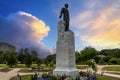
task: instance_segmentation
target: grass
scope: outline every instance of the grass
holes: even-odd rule
[[[55,69],[55,66],[47,66],[43,64],[39,67],[44,69],[42,70],[34,70],[30,71],[29,68],[27,68],[25,64],[18,64],[12,67],[15,68],[23,68],[19,71],[22,72],[37,72],[35,71],[42,72],[46,72],[47,70],[47,72],[52,70]],[[79,69],[85,69],[89,67],[86,65],[77,65],[76,67]],[[0,64],[0,68],[9,68],[9,66],[5,64]],[[38,68],[37,64],[32,64],[31,67]]]
[[[76,65],[77,69],[85,69],[89,67],[86,65],[80,66],[82,65],[77,65],[77,67]]]
[[[9,68],[9,66],[5,64],[0,64],[0,68]]]
[[[18,64],[14,67],[19,68],[26,68],[28,67],[24,64]],[[50,68],[54,69],[56,67],[54,66],[47,66],[43,64],[39,67],[42,68]],[[38,67],[37,64],[32,64],[31,67],[37,68]]]
[[[117,72],[106,72],[112,74],[120,75],[120,71],[119,73]]]
[[[29,68],[24,68],[19,71],[20,72],[28,72],[26,73],[33,72],[49,72],[53,70],[49,69],[45,70],[46,69],[40,70],[29,70]]]
[[[31,80],[31,75],[23,75],[21,79],[22,80]],[[15,76],[10,79],[11,80],[19,80],[19,77]]]
[[[17,68],[26,68],[28,67],[24,64],[17,64],[17,65],[13,67]]]
[[[30,72],[28,68],[24,68],[20,70],[23,72]]]
[[[55,66],[41,66],[41,68],[48,68],[55,69]]]
[[[22,80],[31,80],[31,75],[24,75],[23,77],[22,75]]]
[[[113,80],[104,76],[97,76],[96,80]]]
[[[104,67],[103,70],[112,71],[116,71],[120,72],[120,66],[106,66],[108,67]]]
[[[13,68],[27,68],[25,64],[18,64],[12,67]],[[5,64],[0,64],[0,68],[9,68],[9,66]]]
[[[29,68],[25,68],[21,69],[20,73],[21,72],[34,72],[38,71],[39,72],[46,72],[47,70],[47,72],[52,70],[55,69],[55,66],[49,66],[41,65],[40,68],[44,69],[42,70],[34,70],[30,71]],[[86,65],[84,65],[80,66],[82,65],[77,65],[77,68],[80,69],[85,69],[89,67]],[[33,63],[32,67],[36,68],[38,67],[34,64]]]
[[[24,64],[18,64],[14,66],[12,67],[14,68],[26,68],[26,65]],[[9,68],[9,66],[5,64],[0,64],[0,68]]]
[[[97,76],[96,80],[120,80],[112,77],[102,76],[101,76]],[[31,75],[24,75],[26,76],[22,76],[22,80],[30,80],[31,79]]]
[[[105,76],[97,76],[96,80],[119,80],[119,79],[111,77]]]
[[[18,64],[14,66],[12,67],[14,68],[26,68],[28,67],[24,64]],[[77,65],[76,67],[79,69],[85,69],[89,67],[86,65]],[[39,67],[44,68],[48,68],[55,69],[55,66],[47,66],[43,64]],[[9,68],[9,66],[5,64],[0,64],[0,68]],[[32,64],[31,67],[37,67],[37,64]]]

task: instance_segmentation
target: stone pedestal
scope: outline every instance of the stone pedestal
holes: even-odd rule
[[[75,50],[74,37],[74,33],[71,31],[65,31],[65,28],[64,21],[60,21],[58,24],[58,38],[56,48],[56,67],[53,72],[54,75],[61,75],[59,76],[66,74],[66,75],[70,75],[70,76],[74,77],[78,75],[78,70],[76,69],[75,58]]]

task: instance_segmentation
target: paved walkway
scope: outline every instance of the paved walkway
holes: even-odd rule
[[[10,71],[6,73],[7,72],[0,72],[0,80],[8,80],[14,76],[17,76],[17,74],[20,69],[21,68],[15,68]],[[103,75],[117,78],[120,78],[120,75],[107,73],[104,71],[104,72]],[[98,66],[98,69],[97,74],[100,74],[100,76],[103,71],[102,68],[106,66],[107,65],[101,65],[103,66]],[[33,74],[35,73],[18,73],[21,75]],[[86,71],[86,69],[82,69],[82,71]],[[41,72],[40,74],[42,74]]]
[[[97,74],[100,74],[100,76],[103,71],[103,75],[112,77],[119,78],[120,78],[120,75],[114,74],[110,73],[112,74],[108,73],[104,72],[104,71],[99,70],[98,69]]]
[[[13,77],[18,75],[16,74],[23,75],[34,74],[36,73],[25,73],[17,72],[22,68],[15,68],[10,71],[6,73],[7,72],[0,72],[0,80],[9,80]],[[42,72],[40,73],[38,74],[40,74],[44,73]]]
[[[14,69],[13,69],[10,71],[6,73],[7,72],[0,72],[0,80],[9,80],[11,77],[16,76],[17,72],[21,69],[20,68],[16,68]]]
[[[116,66],[114,65],[98,65],[97,67],[98,69],[97,74],[100,74],[100,76],[102,72],[103,74],[103,75],[112,77],[119,78],[120,78],[120,75],[109,73],[106,72],[119,72],[117,71],[108,71],[102,70],[104,67],[109,66]],[[115,65],[118,66],[120,65]]]

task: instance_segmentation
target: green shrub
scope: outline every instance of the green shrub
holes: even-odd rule
[[[120,58],[119,59],[118,57],[117,62],[120,66]]]
[[[52,62],[48,65],[50,66],[54,66],[54,63]]]
[[[110,63],[115,64],[117,64],[117,58],[111,58],[110,61]]]

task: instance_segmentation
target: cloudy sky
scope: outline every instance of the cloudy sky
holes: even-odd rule
[[[87,46],[91,46],[99,50],[107,48],[120,48],[120,36],[119,38],[120,32],[120,0],[0,0],[0,42],[6,42],[16,46],[17,49],[24,48],[34,49],[37,50],[40,56],[45,56],[49,54],[55,53],[56,44],[57,38],[57,26],[58,22],[60,19],[58,17],[61,9],[64,5],[65,2],[69,3],[70,21],[70,28],[75,34],[75,46],[76,50],[80,50]]]

